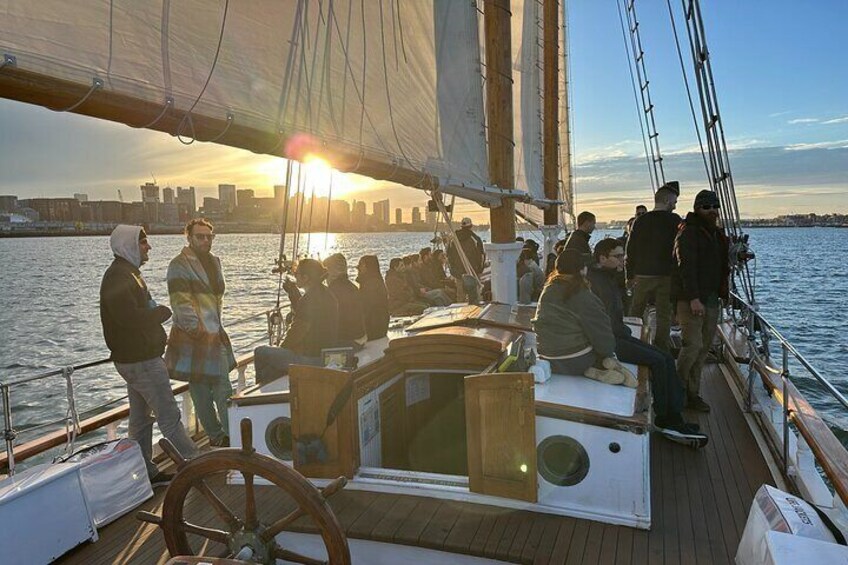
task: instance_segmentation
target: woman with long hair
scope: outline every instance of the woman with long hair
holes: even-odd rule
[[[556,259],[555,267],[548,279],[539,299],[533,326],[537,336],[537,350],[540,358],[548,360],[554,373],[573,375],[581,375],[612,384],[626,384],[633,387],[633,379],[624,374],[614,357],[615,341],[610,320],[600,299],[590,291],[586,276],[589,257],[574,249],[564,249]]]

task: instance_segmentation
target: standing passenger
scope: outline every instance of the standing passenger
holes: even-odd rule
[[[717,195],[709,190],[703,190],[695,197],[694,212],[689,212],[673,244],[676,267],[673,275],[672,294],[677,298],[677,316],[681,325],[683,345],[678,357],[678,372],[686,387],[688,408],[709,413],[710,407],[700,395],[700,382],[702,368],[716,332],[721,298],[727,298],[729,278],[728,242],[723,230],[717,226],[720,205]]]
[[[290,296],[300,296],[298,288],[304,289],[303,297],[292,301],[292,319],[280,347],[260,346],[255,351],[256,382],[262,384],[270,382],[288,374],[289,366],[293,364],[318,366],[322,365],[321,350],[336,347],[339,330],[339,311],[336,299],[323,282],[326,276],[326,271],[319,261],[312,259],[300,259],[295,270],[296,282],[288,282],[283,286]]]
[[[126,383],[130,408],[128,436],[139,444],[151,481],[154,485],[167,483],[172,476],[159,471],[152,459],[152,423],[157,422],[161,432],[186,459],[196,455],[196,449],[181,422],[181,414],[170,385],[168,371],[162,355],[165,350],[166,336],[162,324],[171,317],[171,310],[153,301],[139,268],[148,261],[151,248],[144,230],[140,226],[118,225],[111,234],[110,242],[114,260],[103,276],[100,291],[100,314],[104,337],[116,369]]]
[[[389,322],[388,297],[387,289],[382,277],[377,256],[373,255],[366,255],[361,257],[357,266],[358,272],[357,282],[360,286],[359,290],[362,306],[364,325],[368,341],[379,339],[386,336]]]
[[[632,288],[633,294],[630,315],[642,318],[644,314],[649,298],[653,297],[656,310],[656,334],[653,343],[664,351],[669,352],[669,336],[672,316],[671,285],[671,274],[674,264],[673,250],[674,241],[681,218],[674,211],[678,197],[672,190],[664,186],[656,191],[654,210],[640,217],[634,222],[626,248],[626,268],[627,284]]]
[[[471,303],[479,302],[478,283],[478,277],[483,271],[485,260],[485,254],[482,240],[473,232],[473,223],[470,218],[466,217],[461,220],[460,229],[455,231],[455,240],[451,242],[447,250],[448,259],[451,275],[456,280],[457,300],[463,303],[466,299]],[[472,270],[477,276],[467,271],[457,246],[461,249],[468,261]]]
[[[222,325],[222,302],[225,286],[220,259],[211,253],[214,236],[212,224],[205,218],[192,219],[186,226],[185,231],[188,245],[169,264],[167,279],[171,305],[174,311],[174,320],[165,357],[172,378],[189,382],[189,390],[199,419],[213,446],[224,447],[229,446],[229,426],[227,404],[233,391],[228,374],[236,365],[231,343]]]
[[[589,242],[596,225],[596,218],[594,214],[587,211],[583,211],[577,217],[577,222],[578,226],[576,230],[570,234],[565,244],[565,249],[576,249],[582,254],[591,256],[592,253]]]

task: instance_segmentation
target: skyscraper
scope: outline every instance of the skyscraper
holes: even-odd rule
[[[160,203],[160,189],[156,184],[148,182],[141,186],[140,188],[142,195],[142,203]]]
[[[395,224],[399,225],[403,223],[402,213],[402,209],[400,208],[396,208],[395,213]]]
[[[367,209],[365,201],[354,201],[351,217],[351,227],[356,231],[361,231],[365,229],[367,221]]]
[[[195,188],[193,186],[188,188],[177,187],[177,192],[176,196],[178,204],[185,206],[190,216],[192,216],[196,213],[197,209]]]
[[[219,184],[218,186],[219,198],[221,211],[227,212],[231,212],[237,207],[237,197],[236,186],[231,184]]]
[[[175,204],[175,196],[174,189],[170,187],[165,187],[162,191],[163,203],[168,204]]]
[[[420,208],[418,207],[413,207],[412,210],[412,224],[418,224],[422,222],[421,214],[420,212]]]
[[[372,205],[372,212],[375,220],[380,223],[387,225],[389,224],[390,212],[390,202],[388,198],[384,200],[375,202]]]

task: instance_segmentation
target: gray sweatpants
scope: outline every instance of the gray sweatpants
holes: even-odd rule
[[[197,454],[196,446],[190,438],[182,424],[180,411],[172,392],[168,373],[164,360],[159,357],[136,363],[115,363],[115,367],[127,384],[130,410],[128,436],[139,444],[150,476],[155,475],[158,471],[152,460],[152,429],[154,421],[158,423],[161,432],[187,460]]]

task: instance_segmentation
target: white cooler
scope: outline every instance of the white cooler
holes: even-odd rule
[[[128,439],[121,439],[96,445],[79,451],[66,459],[65,462],[79,464],[84,494],[97,527],[101,527],[122,516],[154,495],[148,477],[145,463],[139,446],[135,441]]]
[[[77,464],[62,463],[40,465],[21,472],[0,482],[0,559],[3,563],[35,565],[50,563],[76,546],[89,540],[95,541],[99,538],[83,492],[80,469]]]

